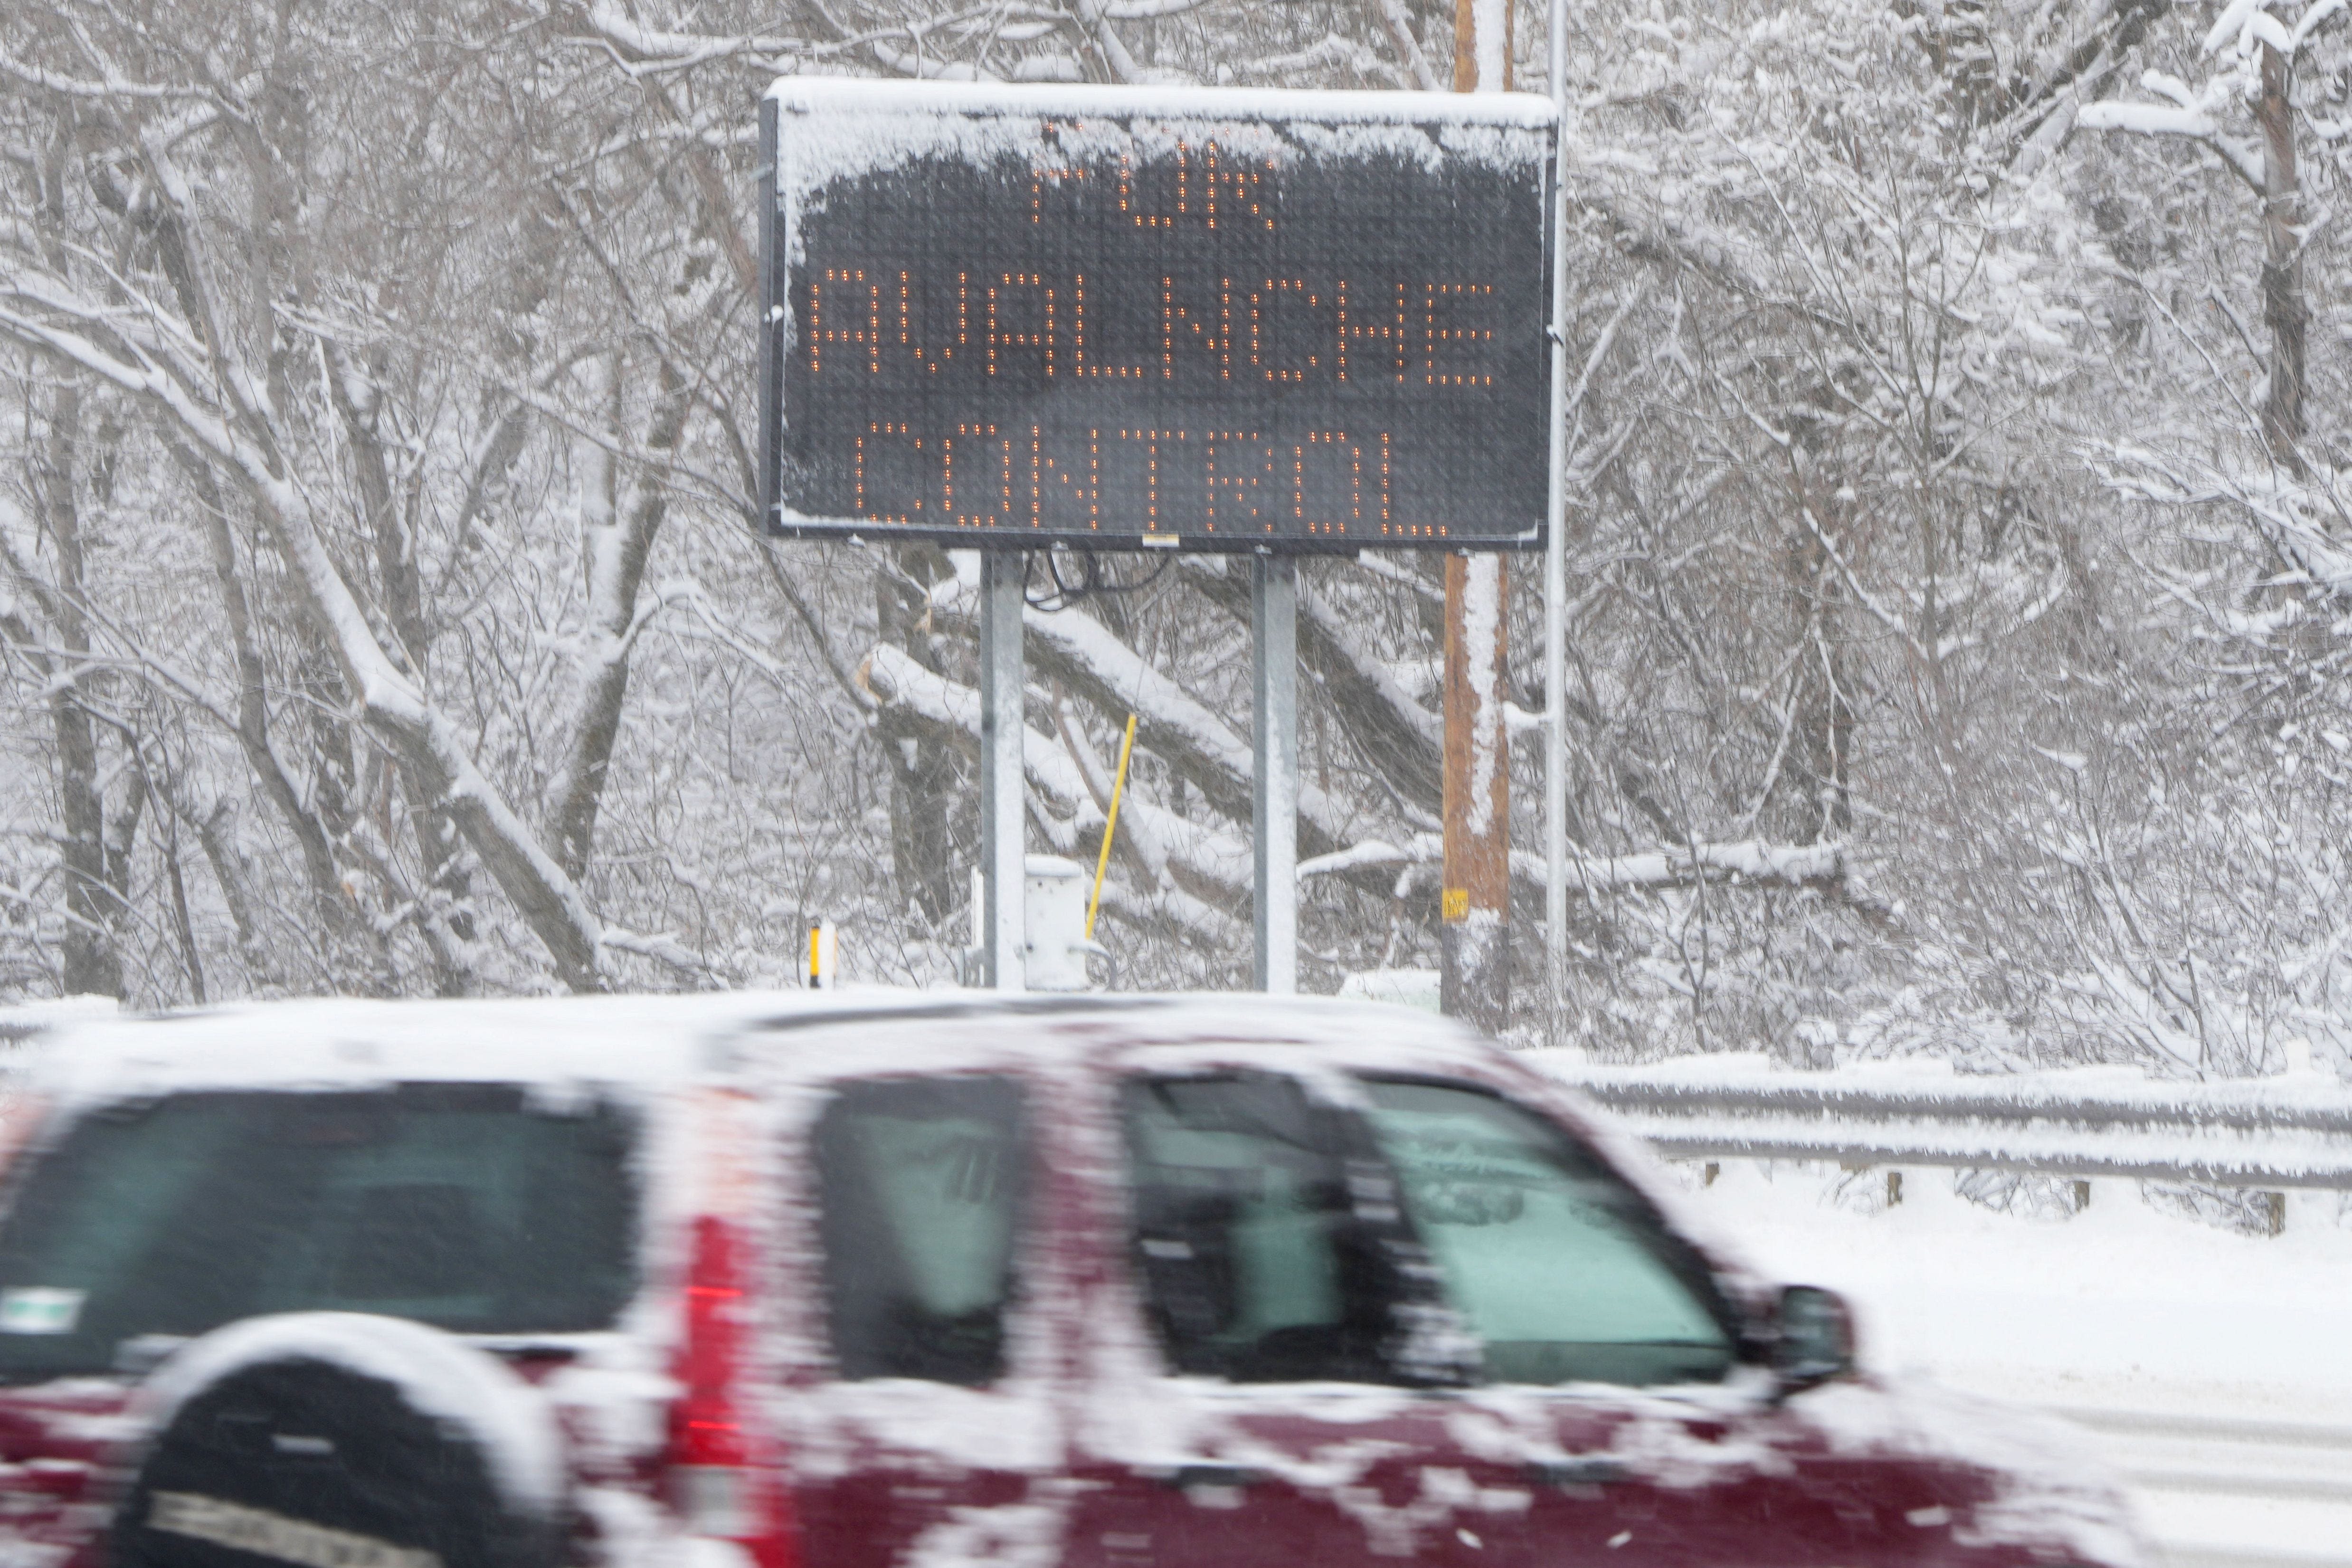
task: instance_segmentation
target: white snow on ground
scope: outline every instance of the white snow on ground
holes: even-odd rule
[[[1833,1193],[1843,1180],[1851,1201],[1884,1199],[1884,1172],[1847,1176],[1832,1168],[1725,1162],[1713,1186],[1701,1187],[1698,1166],[1684,1166],[1688,1203],[1769,1273],[1847,1292],[1861,1321],[1864,1360],[1874,1368],[2079,1415],[2133,1486],[2143,1524],[2173,1563],[2352,1562],[2352,1226],[2340,1224],[2336,1193],[2291,1194],[2284,1235],[2242,1237],[2158,1212],[2139,1201],[2136,1182],[2096,1182],[2089,1207],[2068,1219],[2035,1220],[1994,1213],[1955,1194],[1949,1172],[1906,1171],[1900,1204],[1876,1213],[1840,1205]]]

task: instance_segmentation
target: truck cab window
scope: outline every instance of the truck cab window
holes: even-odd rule
[[[1444,1277],[1450,1300],[1481,1342],[1487,1382],[1547,1384],[1579,1381],[1640,1385],[1717,1381],[1734,1363],[1733,1319],[1697,1254],[1663,1227],[1651,1206],[1554,1124],[1494,1094],[1464,1085],[1373,1079],[1367,1083],[1373,1131],[1398,1175],[1407,1212]]]
[[[815,1139],[830,1335],[838,1375],[845,1379],[902,1377],[974,1386],[993,1383],[1004,1371],[1004,1319],[1014,1292],[1014,1257],[1025,1205],[1027,1147],[1020,1087],[1008,1078],[972,1077],[861,1082],[842,1086],[820,1120]]]
[[[1132,1079],[1120,1091],[1133,1200],[1133,1251],[1150,1319],[1174,1371],[1238,1382],[1341,1381],[1391,1384],[1415,1381],[1395,1309],[1405,1294],[1394,1257],[1402,1227],[1366,1217],[1356,1191],[1370,1171],[1382,1189],[1389,1184],[1354,1119],[1312,1103],[1296,1082],[1270,1074]]]

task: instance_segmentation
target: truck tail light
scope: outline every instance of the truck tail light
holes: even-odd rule
[[[743,1401],[749,1320],[746,1289],[750,1275],[746,1241],[736,1226],[714,1215],[695,1220],[685,1295],[684,1331],[675,1373],[682,1392],[670,1409],[667,1474],[669,1495],[689,1534],[735,1542],[759,1568],[799,1568],[793,1522],[776,1454],[748,1423]]]

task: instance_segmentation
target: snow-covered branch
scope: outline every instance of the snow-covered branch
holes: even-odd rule
[[[1841,844],[1775,845],[1756,839],[1725,843],[1706,843],[1612,857],[1572,856],[1566,867],[1570,888],[1588,894],[1687,886],[1700,879],[1738,881],[1762,886],[1800,887],[1832,882],[1844,876],[1846,850]],[[1374,840],[1301,861],[1297,871],[1302,879],[1375,868],[1433,867],[1443,862],[1443,841],[1433,833],[1412,837],[1402,847]],[[1513,879],[1540,891],[1546,876],[1541,858],[1521,852],[1512,855]]]
[[[2201,104],[2146,104],[2107,100],[2083,105],[2076,116],[2076,123],[2084,129],[2119,131],[2147,135],[2187,137],[2205,142],[2221,158],[2227,166],[2257,193],[2264,187],[2261,151],[2251,140],[2227,133],[2210,110]]]
[[[1233,934],[1233,921],[1214,905],[1248,898],[1251,858],[1244,843],[1183,820],[1132,789],[1121,803],[1119,834],[1129,839],[1160,886],[1149,893],[1191,927],[1223,939]],[[874,648],[863,670],[886,715],[895,714],[974,746],[981,730],[980,693],[927,669],[898,649],[884,644]],[[1097,850],[1106,817],[1077,763],[1055,739],[1024,724],[1023,754],[1027,783],[1041,799],[1046,818],[1065,826],[1066,849],[1081,847],[1089,835]]]
[[[585,989],[599,984],[599,923],[571,878],[545,850],[478,764],[459,731],[420,689],[400,658],[388,651],[323,539],[307,489],[293,482],[279,454],[275,411],[261,382],[236,359],[218,311],[201,339],[222,351],[214,384],[237,399],[226,407],[208,404],[187,384],[160,373],[131,339],[112,331],[111,311],[95,301],[79,301],[60,279],[10,292],[41,312],[0,306],[0,334],[100,377],[145,404],[239,488],[267,527],[312,626],[320,628],[367,721],[415,772],[428,796],[450,813],[508,896],[552,954],[568,984]],[[122,345],[119,352],[101,345],[106,338]],[[200,258],[188,270],[205,276]]]

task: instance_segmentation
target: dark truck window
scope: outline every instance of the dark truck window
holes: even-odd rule
[[[551,1332],[610,1327],[633,1291],[635,1197],[627,1165],[632,1140],[625,1118],[606,1105],[562,1115],[531,1109],[512,1087],[424,1085],[367,1093],[205,1092],[106,1108],[84,1117],[28,1172],[0,1226],[0,1379],[17,1381],[110,1369],[121,1342],[142,1335],[192,1336],[250,1315],[307,1310],[364,1311],[413,1319],[460,1332]]]
[[[995,1381],[1004,1371],[1004,1312],[1013,1295],[1015,1245],[1024,1208],[1027,1160],[1020,1087],[1006,1078],[972,1077],[859,1082],[840,1087],[820,1120],[815,1140],[830,1337],[838,1375],[847,1379],[901,1377],[976,1386]]]
[[[1430,1320],[1428,1292],[1412,1289],[1411,1276],[1427,1273],[1425,1257],[1398,1224],[1393,1184],[1352,1118],[1313,1103],[1296,1081],[1268,1074],[1136,1079],[1121,1086],[1121,1106],[1129,1156],[1136,1263],[1152,1324],[1175,1371],[1239,1382],[1334,1381],[1410,1384],[1453,1380],[1454,1368],[1434,1364],[1417,1346],[1412,1325]]]
[[[1483,1346],[1485,1377],[1491,1383],[1591,1382],[1639,1385],[1719,1380],[1733,1363],[1732,1320],[1700,1258],[1663,1226],[1648,1204],[1557,1126],[1489,1092],[1464,1086],[1377,1079],[1368,1083],[1374,1131],[1397,1173],[1410,1216],[1444,1275],[1452,1301]]]

